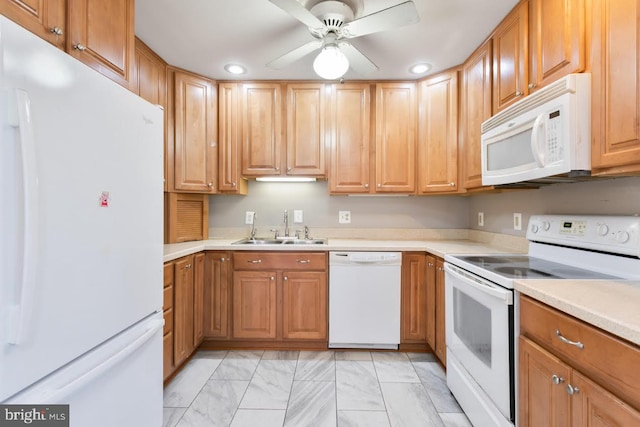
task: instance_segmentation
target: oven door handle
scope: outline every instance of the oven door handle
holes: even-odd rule
[[[445,262],[445,271],[454,276],[455,276],[465,284],[493,297],[502,301],[507,305],[513,305],[513,292],[494,284],[479,277],[468,273],[463,270]]]

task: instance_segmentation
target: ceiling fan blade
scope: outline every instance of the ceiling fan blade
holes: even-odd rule
[[[314,51],[322,47],[323,43],[321,40],[314,40],[296,48],[289,52],[277,58],[266,64],[267,67],[274,69],[281,69],[293,63]]]
[[[344,25],[340,30],[343,37],[352,38],[374,33],[388,30],[416,23],[421,21],[413,1],[406,1],[406,2],[390,7],[355,20]]]
[[[312,29],[316,29],[321,30],[325,28],[325,24],[316,17],[300,3],[295,0],[269,0],[269,1]]]
[[[345,42],[339,42],[339,48],[347,58],[349,62],[350,67],[356,72],[361,75],[365,76],[379,69],[375,63],[374,63],[368,58],[359,50],[355,47],[349,43]]]

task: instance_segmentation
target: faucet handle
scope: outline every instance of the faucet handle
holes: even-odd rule
[[[300,234],[305,230],[300,229],[296,229],[298,230],[295,230],[295,235],[297,239],[300,239]]]
[[[274,238],[278,238],[279,230],[277,229],[270,229],[271,232],[274,232]]]
[[[309,231],[309,227],[305,225],[304,228],[304,238],[307,240],[311,239],[310,238]]]

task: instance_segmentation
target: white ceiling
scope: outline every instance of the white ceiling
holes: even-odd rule
[[[273,70],[266,67],[266,63],[303,44],[314,39],[304,25],[267,0],[135,0],[135,34],[170,64],[218,80],[268,80],[272,79],[295,80],[319,80],[311,67],[317,53],[313,53],[282,70]],[[519,0],[413,0],[421,18],[418,24],[349,40],[378,66],[379,70],[365,77],[357,75],[350,69],[345,76],[345,80],[404,80],[417,78],[407,70],[417,62],[429,62],[433,68],[426,76],[462,63],[489,34]],[[363,16],[397,4],[404,0],[364,0]],[[237,62],[247,68],[247,74],[234,76],[224,71],[224,65]]]

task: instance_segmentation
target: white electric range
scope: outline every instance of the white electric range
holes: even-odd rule
[[[474,426],[513,426],[515,421],[516,386],[515,381],[517,355],[516,340],[518,332],[518,305],[512,288],[516,279],[570,279],[593,280],[609,279],[640,280],[640,216],[539,215],[531,217],[527,231],[527,238],[530,242],[528,255],[501,254],[445,255],[445,296],[447,363],[447,384]]]

